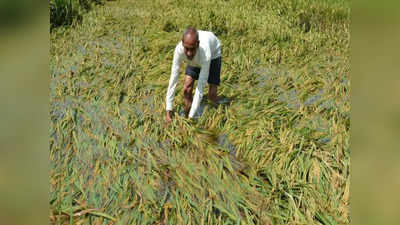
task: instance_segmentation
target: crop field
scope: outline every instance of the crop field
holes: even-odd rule
[[[50,220],[52,224],[165,224],[349,224],[350,170],[350,80],[349,76],[350,0],[205,0],[201,1],[165,0],[116,0],[95,4],[66,23],[60,22],[50,30],[50,110],[51,124],[49,132],[50,153]],[[165,124],[165,98],[169,79],[174,48],[181,38],[184,30],[189,25],[201,30],[213,31],[222,42],[222,72],[218,94],[227,102],[213,106],[204,98],[200,119],[192,121],[182,117],[184,65],[182,65],[174,103],[175,115],[171,124]]]

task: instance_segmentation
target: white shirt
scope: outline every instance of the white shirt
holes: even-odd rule
[[[193,118],[199,107],[201,100],[203,96],[203,91],[206,83],[208,79],[209,73],[210,64],[211,60],[217,58],[221,56],[221,46],[220,42],[216,36],[211,32],[206,31],[198,30],[199,38],[199,47],[196,52],[196,54],[191,61],[185,56],[183,44],[181,40],[175,48],[168,89],[166,97],[166,110],[172,111],[173,107],[173,103],[174,95],[178,79],[179,73],[180,64],[184,61],[189,65],[201,68],[200,72],[197,86],[190,111],[188,117]]]

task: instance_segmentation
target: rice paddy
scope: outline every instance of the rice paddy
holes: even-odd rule
[[[54,28],[50,34],[50,151],[50,219],[52,224],[279,224],[349,224],[350,153],[349,144],[350,113],[349,50],[349,30],[350,2],[344,0],[224,1],[121,0],[107,2],[84,13],[80,22]],[[214,105],[203,99],[199,118],[194,121],[182,118],[184,65],[182,66],[175,99],[175,115],[171,124],[165,124],[165,100],[174,49],[187,25],[214,32],[222,42],[222,62],[221,83],[218,90],[221,100],[220,104]]]

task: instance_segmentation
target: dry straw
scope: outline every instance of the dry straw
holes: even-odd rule
[[[50,36],[51,101],[50,154],[51,165],[50,186],[51,220],[53,224],[329,224],[349,224],[349,110],[349,2],[344,0],[328,1],[246,1],[238,0],[174,1],[170,0],[138,1],[119,0],[95,7],[83,15],[81,22],[72,27],[59,27],[52,30]],[[174,47],[178,42],[184,29],[188,25],[215,32],[223,44],[223,64],[219,94],[231,99],[230,103],[213,106],[207,103],[202,115],[195,123],[177,115],[183,107],[182,81],[183,70],[175,99],[176,115],[168,127],[164,122],[165,99]]]

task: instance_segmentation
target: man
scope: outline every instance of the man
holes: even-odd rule
[[[166,121],[167,123],[171,122],[172,116],[174,94],[178,79],[180,65],[184,60],[187,64],[185,74],[186,74],[184,82],[184,105],[185,117],[193,118],[198,110],[203,95],[203,91],[207,81],[209,86],[208,98],[214,103],[216,103],[217,97],[217,88],[220,82],[221,60],[221,45],[219,40],[212,32],[197,30],[194,28],[187,28],[184,33],[182,39],[175,48],[169,84],[166,99]],[[194,98],[192,96],[193,88],[195,79],[199,81],[196,88]]]

